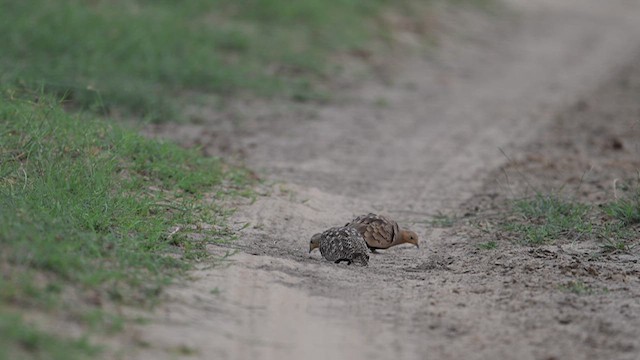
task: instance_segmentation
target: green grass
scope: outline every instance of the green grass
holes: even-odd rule
[[[621,198],[609,203],[604,206],[604,212],[609,216],[620,221],[620,223],[626,226],[631,225],[640,224],[640,188],[638,188],[625,195]]]
[[[593,288],[581,281],[570,281],[565,284],[560,286],[559,285],[560,290],[578,295],[586,295],[591,294],[595,291]]]
[[[621,253],[630,253],[635,246],[630,245],[626,241],[622,239],[618,239],[614,240],[611,238],[603,238],[603,241],[601,245],[602,252],[606,254]]]
[[[514,210],[520,217],[521,221],[508,224],[506,229],[520,233],[524,236],[524,242],[530,244],[541,244],[559,238],[575,237],[585,233],[591,233],[593,229],[591,223],[587,220],[590,210],[589,206],[579,203],[565,200],[553,194],[546,195],[542,194],[537,194],[532,198],[518,200],[514,204]]]
[[[337,65],[329,60],[332,54],[365,48],[372,38],[381,33],[378,15],[386,7],[402,8],[407,1],[395,2],[387,0],[354,1],[350,0],[310,0],[289,2],[276,0],[250,0],[241,2],[229,0],[158,1],[140,0],[87,1],[75,0],[48,0],[14,1],[0,0],[0,25],[2,56],[0,60],[0,83],[12,85],[22,84],[28,88],[43,85],[46,90],[65,97],[75,106],[114,113],[121,111],[167,121],[176,115],[180,106],[174,99],[184,101],[186,92],[204,92],[227,95],[249,92],[262,96],[280,95],[306,101],[323,95],[315,84],[337,72]]]
[[[478,244],[477,247],[482,250],[493,250],[497,248],[498,247],[498,243],[496,241],[490,240],[492,241],[483,242]]]
[[[503,222],[502,228],[513,235],[511,237],[527,245],[536,245],[552,243],[560,241],[573,241],[591,239],[599,239],[603,253],[624,252],[630,252],[633,247],[630,243],[637,239],[638,225],[640,221],[636,216],[640,209],[639,192],[631,192],[623,197],[601,205],[587,204],[561,197],[555,194],[544,194],[538,193],[534,197],[517,200],[513,202],[511,220]]]
[[[56,102],[42,96],[5,92],[0,97],[0,251],[0,304],[14,308],[56,312],[89,327],[118,329],[121,319],[93,310],[105,303],[151,305],[168,282],[188,268],[191,261],[206,258],[205,243],[227,240],[234,235],[223,226],[228,210],[217,206],[218,201],[226,196],[246,192],[247,178],[243,171],[228,168],[216,158],[204,158],[195,151],[185,150],[175,145],[147,139],[117,125],[82,115],[70,115]],[[204,236],[199,241],[188,235],[196,231]],[[181,230],[169,236],[176,227]]]

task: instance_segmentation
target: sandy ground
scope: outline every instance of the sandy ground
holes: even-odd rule
[[[265,359],[602,359],[640,359],[640,268],[635,255],[613,256],[589,263],[583,255],[593,244],[566,244],[533,248],[502,241],[494,251],[480,251],[476,243],[486,240],[463,224],[450,229],[434,228],[429,221],[440,212],[479,218],[500,206],[508,191],[524,191],[513,181],[506,190],[500,174],[517,170],[542,184],[548,179],[562,184],[592,168],[598,174],[586,189],[605,198],[609,175],[630,178],[637,167],[640,84],[640,39],[640,2],[628,0],[510,0],[500,16],[455,11],[444,18],[456,21],[439,24],[444,35],[437,50],[425,56],[411,55],[392,62],[393,75],[359,82],[341,89],[341,100],[324,106],[287,104],[238,110],[232,124],[224,114],[199,110],[205,122],[198,125],[166,125],[149,129],[149,133],[203,146],[210,153],[236,154],[266,179],[256,202],[243,205],[232,220],[242,236],[233,245],[210,247],[216,253],[239,249],[226,265],[195,271],[193,281],[171,287],[149,324],[130,330],[138,358]],[[333,264],[307,253],[309,236],[328,227],[344,224],[354,216],[369,212],[387,213],[422,237],[421,247],[400,246],[372,256],[368,268]],[[579,295],[560,290],[562,284],[576,278],[608,291]],[[510,163],[499,148],[514,160]]]

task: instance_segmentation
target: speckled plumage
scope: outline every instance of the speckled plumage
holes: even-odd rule
[[[322,255],[326,260],[338,263],[344,261],[348,262],[348,264],[355,263],[362,266],[367,266],[369,258],[367,244],[356,229],[349,227],[335,227],[327,230],[322,233],[315,234],[311,240],[311,249],[318,247]]]
[[[355,229],[361,234],[367,245],[373,251],[380,249],[386,249],[390,247],[404,243],[411,243],[418,247],[418,236],[413,232],[406,230],[401,230],[397,222],[385,216],[369,213],[370,214],[358,216],[344,226],[356,228]]]

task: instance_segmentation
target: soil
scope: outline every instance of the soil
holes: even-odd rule
[[[256,202],[241,205],[231,222],[241,235],[234,243],[209,247],[216,254],[239,250],[217,267],[204,266],[192,274],[192,281],[172,286],[148,323],[128,330],[137,358],[268,359],[463,359],[640,359],[640,268],[637,251],[592,257],[600,249],[595,240],[570,240],[534,247],[501,238],[492,228],[496,215],[508,212],[509,200],[535,190],[556,190],[563,187],[583,201],[606,202],[613,197],[613,181],[630,182],[640,168],[640,19],[640,4],[634,1],[564,0],[510,0],[498,14],[444,10],[439,23],[440,41],[436,50],[393,59],[389,75],[343,84],[339,100],[324,105],[251,102],[222,109],[192,109],[200,124],[158,125],[148,129],[151,135],[172,137],[186,145],[201,145],[208,154],[233,154],[265,179]],[[308,242],[312,234],[369,212],[388,214],[421,236],[421,247],[400,246],[372,255],[368,268],[324,262],[318,253],[308,254]],[[455,220],[450,228],[432,220],[445,213]],[[585,284],[591,291],[579,293],[566,290],[574,283]],[[496,240],[497,248],[483,251],[477,244]]]

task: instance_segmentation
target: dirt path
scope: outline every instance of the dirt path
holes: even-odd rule
[[[444,25],[452,30],[435,56],[405,58],[390,81],[371,81],[345,92],[344,102],[314,109],[270,109],[253,114],[236,126],[216,121],[209,124],[154,129],[185,142],[196,142],[216,153],[225,134],[234,140],[224,143],[226,151],[243,151],[247,164],[274,182],[254,204],[242,207],[233,220],[238,228],[250,223],[234,246],[241,250],[227,267],[195,272],[193,282],[173,287],[151,323],[133,331],[136,341],[149,346],[138,350],[138,358],[172,358],[184,355],[205,359],[417,359],[500,358],[543,359],[640,358],[640,326],[638,300],[616,292],[613,305],[599,298],[567,300],[546,276],[560,276],[513,265],[523,261],[533,264],[541,258],[526,254],[531,250],[516,246],[497,253],[480,253],[465,237],[429,227],[428,220],[438,212],[455,211],[485,186],[489,175],[507,161],[498,148],[514,153],[524,144],[534,141],[558,113],[611,78],[619,69],[637,59],[640,47],[640,4],[634,1],[566,0],[511,0],[508,19],[466,13],[449,15],[465,26]],[[423,237],[421,249],[398,247],[372,257],[369,268],[337,266],[307,254],[309,236],[325,228],[343,224],[354,216],[371,211],[390,214]],[[223,253],[228,248],[212,247],[212,251]],[[587,311],[594,316],[578,316]]]

